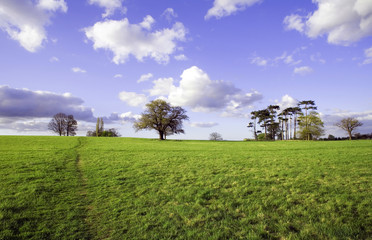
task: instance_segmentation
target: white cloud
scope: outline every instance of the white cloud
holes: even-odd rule
[[[75,73],[86,73],[86,70],[82,69],[78,67],[73,67],[71,70]]]
[[[126,8],[122,6],[122,4],[123,0],[89,0],[89,3],[92,5],[97,5],[100,7],[105,8],[105,13],[102,14],[102,17],[105,18],[111,15],[113,15],[116,10],[121,10],[122,13],[126,13]]]
[[[176,18],[179,16],[175,13],[174,9],[170,8],[167,8],[162,14],[162,16],[166,18],[169,22],[170,21],[174,18]]]
[[[268,64],[268,60],[261,57],[256,57],[251,60],[251,64],[254,64],[258,66],[266,66]]]
[[[153,74],[152,73],[149,73],[141,75],[139,79],[138,78],[137,83],[139,83],[147,81],[153,77]]]
[[[300,67],[296,67],[294,70],[294,74],[305,75],[310,73],[314,71],[313,70],[311,67],[307,66],[302,66]]]
[[[174,87],[173,82],[173,78],[161,78],[154,81],[153,80],[154,85],[152,89],[148,90],[148,91],[150,94],[150,96],[163,96],[167,95],[171,92]]]
[[[123,91],[119,93],[119,99],[126,103],[130,106],[136,107],[141,106],[147,103],[148,101],[147,97],[143,94],[139,94],[134,92],[129,92]]]
[[[153,25],[155,21],[152,16],[149,15],[148,14],[140,24],[141,27],[147,30],[151,30],[152,26]]]
[[[279,106],[281,110],[283,110],[290,107],[296,107],[299,102],[298,100],[292,97],[287,94],[282,97],[280,102],[277,100],[275,101],[278,106]]]
[[[212,122],[194,122],[190,123],[190,126],[200,128],[210,128],[218,125],[218,123]]]
[[[365,49],[365,53],[364,51],[366,59],[364,60],[363,64],[371,64],[372,62],[372,46],[371,48]]]
[[[274,61],[275,63],[282,62],[288,65],[296,65],[301,63],[303,61],[301,60],[294,60],[293,53],[292,55],[288,55],[287,52],[285,52],[280,56],[275,58]]]
[[[141,24],[131,24],[127,18],[120,20],[107,20],[96,23],[92,26],[84,29],[87,38],[93,42],[93,46],[95,50],[100,49],[110,50],[114,55],[113,62],[117,64],[124,63],[128,60],[129,56],[133,55],[138,61],[142,61],[146,58],[153,58],[156,62],[166,64],[170,58],[169,56],[175,52],[177,47],[177,41],[185,41],[186,30],[183,24],[179,22],[175,23],[172,28],[167,28],[151,32],[150,33],[148,28],[150,24],[149,16],[146,16]]]
[[[303,22],[303,17],[300,16],[296,14],[291,14],[293,15],[286,16],[283,22],[286,26],[286,29],[289,30],[296,30],[303,33],[305,25]]]
[[[177,55],[173,57],[178,61],[185,61],[189,59],[183,54],[179,54],[181,55]]]
[[[54,56],[50,58],[49,61],[52,62],[57,62],[60,60],[56,57]]]
[[[124,76],[121,74],[116,74],[115,73],[114,78],[122,78]]]
[[[50,19],[53,15],[53,13],[58,11],[67,12],[67,5],[64,0],[41,0],[36,4],[30,0],[2,0],[0,3],[0,29],[6,32],[14,40],[18,41],[21,46],[30,52],[35,52],[40,48],[47,39],[47,33],[44,27],[51,23]]]
[[[214,17],[219,18],[231,15],[232,14],[237,11],[241,11],[248,7],[260,2],[262,1],[260,0],[214,0],[213,7],[209,9],[204,19],[208,19]]]
[[[161,93],[162,96],[169,91],[168,98],[169,102],[174,105],[187,107],[191,107],[193,111],[199,112],[202,111],[206,112],[215,111],[226,110],[230,111],[235,110],[241,110],[256,101],[261,99],[262,95],[255,91],[246,94],[243,90],[237,88],[231,83],[222,80],[218,81],[211,80],[207,74],[201,69],[195,66],[191,67],[191,68],[184,70],[181,76],[181,79],[178,86],[173,85],[173,79],[170,78],[166,79],[160,79],[153,82],[155,83],[154,88],[149,90],[153,95]]]
[[[266,58],[258,56],[253,57],[251,60],[251,64],[254,64],[258,66],[275,66],[279,63],[283,63],[289,65],[296,65],[302,62],[302,60],[295,60],[293,54],[295,53],[293,53],[290,55],[288,55],[286,51],[282,55],[274,58]]]
[[[332,44],[344,45],[348,45],[354,42],[358,41],[362,38],[372,35],[372,1],[366,0],[340,0],[336,1],[332,0],[313,0],[318,6],[317,10],[305,17],[294,15],[287,16],[284,21],[288,29],[294,29],[300,32],[304,32],[309,38],[315,38],[320,36],[327,35],[328,42]]]
[[[67,5],[65,1],[63,0],[39,0],[39,2],[36,6],[44,10],[51,11],[58,11],[60,8],[62,12],[67,12]]]

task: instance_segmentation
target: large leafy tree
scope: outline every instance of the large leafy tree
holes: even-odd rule
[[[136,131],[143,130],[155,130],[158,132],[160,140],[165,140],[166,135],[184,133],[182,126],[183,121],[189,119],[187,115],[185,110],[181,107],[177,106],[172,106],[164,100],[158,99],[146,104],[146,110],[141,114],[141,118],[135,122],[133,126]]]
[[[352,140],[352,133],[355,129],[356,128],[363,125],[363,124],[356,119],[354,118],[344,118],[339,122],[334,125],[338,127],[339,127],[347,132],[349,136],[349,139]]]
[[[319,115],[320,114],[315,111],[310,111],[305,115],[299,116],[299,125],[300,129],[299,133],[301,139],[309,140],[316,139],[323,135],[324,135],[324,124]]]
[[[302,122],[303,126],[305,126],[305,129],[308,129],[310,123],[307,121],[311,118],[308,118],[308,114],[309,110],[316,110],[317,108],[314,101],[312,100],[304,100],[306,101],[302,101],[298,104],[301,109],[305,110],[305,113],[304,118],[301,119],[306,122]],[[305,131],[309,133],[308,134],[306,139],[309,140],[311,139],[310,131]]]

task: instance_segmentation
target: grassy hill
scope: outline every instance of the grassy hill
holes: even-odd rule
[[[372,141],[306,142],[301,141],[283,142],[220,142],[198,141],[162,141],[146,139],[112,138],[0,136],[0,239],[269,239],[372,239]]]

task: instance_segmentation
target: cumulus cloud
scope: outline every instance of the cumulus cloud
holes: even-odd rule
[[[63,0],[41,0],[36,3],[30,0],[2,0],[0,3],[0,29],[6,32],[12,40],[18,41],[21,46],[30,52],[36,52],[43,44],[47,39],[47,34],[45,27],[51,23],[50,19],[53,15],[53,13],[58,11],[67,12],[67,3]]]
[[[124,13],[128,10],[126,8],[122,6],[122,4],[123,0],[89,0],[89,3],[92,5],[97,5],[105,9],[105,13],[102,14],[102,17],[105,18],[111,15],[113,15],[116,10],[122,10],[120,11]]]
[[[177,21],[171,28],[167,28],[151,32],[150,30],[153,20],[151,16],[146,16],[142,22],[138,24],[131,24],[127,18],[120,20],[107,20],[96,23],[92,26],[84,29],[87,38],[93,42],[93,46],[95,50],[101,49],[110,50],[113,54],[113,62],[117,64],[124,63],[127,61],[130,55],[134,56],[138,61],[142,61],[146,58],[153,58],[156,62],[165,64],[169,62],[170,56],[172,54],[177,50],[177,41],[184,41],[187,32],[183,24]]]
[[[241,11],[248,7],[260,2],[262,1],[260,0],[214,0],[213,7],[209,9],[204,19],[208,19],[214,17],[218,19],[223,17],[228,16],[238,11]]]
[[[75,73],[86,73],[86,70],[82,69],[79,67],[73,67],[71,70]]]
[[[296,30],[303,33],[305,25],[303,21],[303,17],[300,16],[296,14],[291,14],[293,15],[286,16],[283,22],[286,26],[286,29],[289,30]]]
[[[305,75],[310,73],[314,71],[313,70],[311,67],[307,66],[302,66],[300,67],[296,67],[294,70],[294,74]]]
[[[174,18],[176,18],[179,16],[175,13],[174,9],[170,8],[167,8],[162,14],[162,16],[166,18],[169,22],[170,21]]]
[[[160,79],[154,82],[154,87],[148,91],[154,95],[164,95],[168,93],[167,99],[169,100],[172,105],[191,107],[192,110],[198,112],[205,112],[225,110],[229,111],[240,110],[251,105],[254,102],[261,99],[262,95],[255,91],[247,93],[240,89],[235,87],[232,83],[220,80],[211,80],[209,76],[201,69],[195,66],[183,71],[179,85],[179,86],[173,85],[173,78]]]
[[[200,128],[210,128],[218,125],[218,123],[212,122],[194,122],[190,123],[190,126]]]
[[[165,96],[171,93],[174,88],[173,82],[173,78],[161,78],[154,81],[153,80],[154,85],[152,89],[148,90],[148,91],[150,94],[150,96]]]
[[[27,118],[32,117],[36,118],[51,117],[57,113],[62,112],[68,114],[72,114],[77,119],[88,121],[92,121],[93,117],[92,109],[81,105],[85,102],[82,99],[75,97],[68,93],[63,94],[59,94],[43,91],[33,91],[26,89],[21,89],[11,88],[8,86],[0,86],[0,117],[5,118]]]
[[[282,95],[281,101],[276,100],[275,103],[276,101],[276,103],[282,110],[290,107],[296,107],[298,105],[299,101],[296,99],[292,97],[287,94],[283,96]]]
[[[315,38],[320,36],[327,35],[328,42],[332,44],[344,45],[348,45],[372,34],[372,2],[365,0],[342,0],[338,1],[330,0],[313,0],[313,2],[317,4],[317,10],[307,16],[302,17],[298,15],[292,15],[285,17],[284,22],[287,29],[293,29],[304,33],[311,38]]]
[[[152,16],[149,15],[148,14],[140,24],[141,27],[147,30],[151,30],[152,26],[153,25],[155,21]]]
[[[372,62],[372,46],[371,48],[365,49],[365,57],[366,57],[364,61],[363,60],[363,64],[371,64]]]
[[[120,100],[121,100],[130,106],[136,107],[145,105],[148,101],[147,96],[143,94],[139,94],[134,92],[129,92],[123,91],[119,93],[119,96]]]
[[[137,83],[139,83],[147,81],[153,77],[153,74],[152,73],[149,73],[141,75],[139,79],[138,78]]]

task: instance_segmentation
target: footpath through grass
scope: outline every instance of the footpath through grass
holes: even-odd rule
[[[198,141],[163,141],[140,139],[112,138],[41,137],[0,137],[0,239],[24,238],[73,239],[309,239],[372,239],[372,141],[312,142],[220,142]]]

